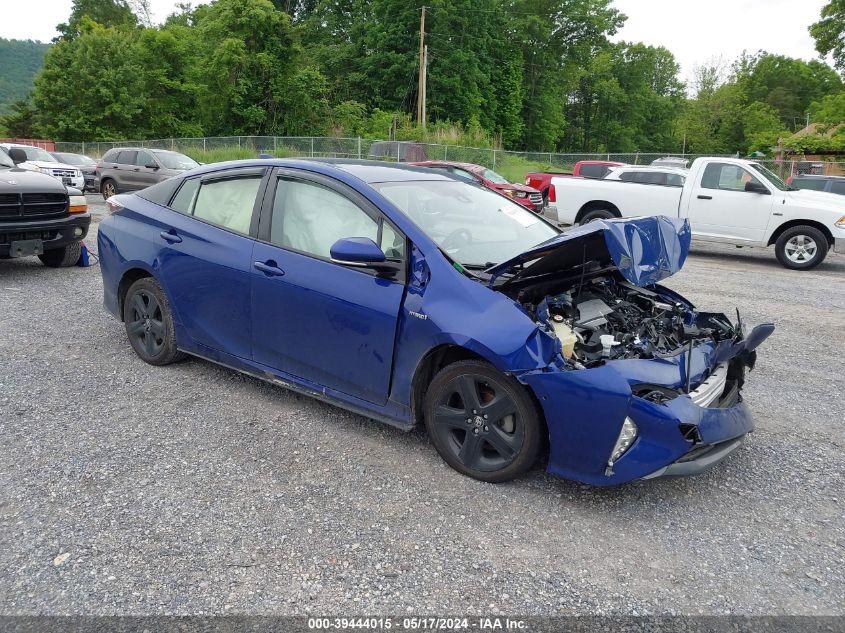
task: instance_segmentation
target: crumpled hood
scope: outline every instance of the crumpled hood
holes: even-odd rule
[[[602,267],[613,264],[629,282],[641,287],[654,284],[681,270],[688,253],[691,240],[691,231],[687,220],[662,216],[627,219],[597,220],[583,226],[576,227],[532,248],[509,260],[491,267],[485,271],[491,275],[490,286],[503,274],[512,273],[512,277],[506,282],[549,274],[574,274],[581,269],[583,263],[594,263]]]

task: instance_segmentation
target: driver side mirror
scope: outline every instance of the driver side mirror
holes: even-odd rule
[[[387,261],[384,253],[378,245],[370,238],[358,237],[350,237],[337,240],[330,248],[330,254],[333,262],[343,265],[372,269],[380,273],[389,273],[394,274],[401,269],[401,264],[393,261]]]
[[[754,193],[766,195],[770,195],[770,191],[765,186],[760,183],[756,181],[749,181],[745,183],[744,191]]]
[[[27,161],[27,157],[25,151],[19,148],[12,147],[8,151],[8,155],[16,165]]]

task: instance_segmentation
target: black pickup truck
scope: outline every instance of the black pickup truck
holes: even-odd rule
[[[36,255],[48,267],[65,267],[75,265],[79,259],[81,250],[81,241],[86,235],[91,222],[91,218],[80,192],[69,190],[57,179],[49,175],[17,168],[10,157],[0,148],[0,259],[5,259]]]

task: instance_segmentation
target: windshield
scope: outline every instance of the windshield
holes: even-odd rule
[[[53,156],[60,162],[76,166],[83,166],[94,165],[97,163],[92,159],[83,155],[68,153],[58,153]]]
[[[469,268],[485,268],[512,258],[536,245],[557,235],[559,231],[533,213],[493,192],[470,183],[454,181],[408,181],[379,183],[372,185],[399,208],[455,261]]]
[[[495,172],[489,169],[483,169],[482,176],[486,179],[497,184],[510,184],[509,181],[502,176]]]
[[[41,148],[32,146],[17,146],[18,148],[23,150],[28,161],[34,161],[51,162],[55,163],[58,162],[54,157],[45,150]]]
[[[181,170],[188,170],[199,166],[199,163],[198,163],[186,155],[175,152],[165,151],[154,151],[156,157],[162,165],[164,167],[168,169]]]
[[[767,179],[773,186],[782,191],[793,190],[782,179],[769,169],[758,163],[750,163],[751,167]]]
[[[14,163],[10,157],[8,156],[3,148],[0,148],[0,168],[14,168]]]

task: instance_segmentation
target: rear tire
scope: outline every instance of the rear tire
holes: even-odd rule
[[[82,248],[82,242],[76,242],[67,245],[61,248],[49,250],[38,256],[40,260],[45,266],[53,268],[72,267],[79,261]]]
[[[584,225],[599,219],[611,219],[617,217],[612,211],[603,209],[597,209],[586,212],[579,222],[580,225]]]
[[[469,360],[454,363],[440,370],[431,382],[424,399],[424,418],[429,437],[440,455],[452,468],[468,476],[485,482],[498,483],[516,478],[534,465],[544,444],[545,426],[534,402],[523,386],[514,379],[503,374],[486,362]]]
[[[808,270],[814,268],[823,262],[828,253],[829,247],[828,240],[824,233],[815,227],[804,225],[800,225],[785,230],[778,239],[775,245],[776,258],[784,267],[794,270]]]
[[[140,358],[151,365],[161,366],[182,360],[186,355],[177,349],[174,323],[167,296],[159,284],[152,277],[145,277],[134,282],[127,291],[123,304],[123,318],[128,338],[133,349]]]

